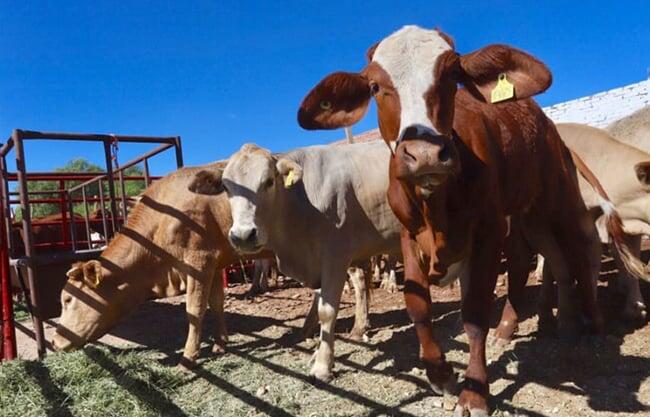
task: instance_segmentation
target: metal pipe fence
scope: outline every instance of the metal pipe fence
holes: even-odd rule
[[[37,267],[78,260],[86,260],[99,254],[100,250],[92,247],[99,243],[107,244],[111,236],[118,232],[121,224],[128,218],[128,198],[125,184],[131,181],[142,181],[146,187],[157,178],[150,175],[149,159],[169,149],[174,148],[177,169],[183,166],[181,143],[180,137],[158,137],[30,131],[16,129],[0,149],[0,224],[0,281],[3,343],[0,347],[0,359],[12,359],[16,357],[15,330],[13,319],[10,273],[9,268],[18,265],[26,266],[29,285],[29,302],[31,309],[38,355],[45,356],[46,348],[40,305],[44,295],[39,292],[39,283],[42,277],[37,277]],[[105,171],[100,173],[28,173],[24,144],[25,140],[63,140],[97,142],[103,144]],[[161,145],[118,167],[116,155],[111,153],[118,143],[160,144]],[[32,207],[38,204],[52,204],[58,206],[59,218],[40,221],[32,218]],[[60,241],[36,242],[34,235],[34,227],[60,228]],[[28,184],[35,181],[52,181],[57,183],[57,190],[29,191]],[[143,175],[133,176],[125,175],[124,170],[139,164],[143,165]],[[7,168],[7,157],[12,150],[15,155],[16,173],[9,172]],[[22,220],[19,225],[12,221],[12,205],[19,205]],[[95,225],[100,225],[104,238],[93,240],[91,229]],[[91,214],[89,208],[89,203],[99,204],[99,208]],[[89,188],[97,186],[98,195],[88,195]],[[68,181],[83,181],[79,184],[65,188]],[[83,209],[83,217],[76,213],[75,209],[79,204]],[[17,190],[10,192],[10,183],[17,183]],[[85,240],[79,240],[81,228],[85,236]],[[115,180],[119,183],[119,196],[116,192]],[[117,201],[121,202],[119,216]],[[57,249],[54,253],[48,249]]]

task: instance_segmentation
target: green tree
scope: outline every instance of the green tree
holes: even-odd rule
[[[53,172],[82,173],[100,173],[104,170],[99,166],[83,158],[76,158],[71,160],[61,167],[55,168]],[[38,218],[43,217],[61,212],[60,205],[53,203],[33,203],[31,206],[32,218]],[[28,183],[28,191],[54,191],[59,190],[60,185],[58,181],[32,181]],[[136,180],[132,181],[125,181],[125,195],[132,196],[140,194],[145,188],[145,182],[141,180]],[[94,183],[85,188],[86,197],[95,197],[99,195],[99,183]],[[139,166],[134,166],[124,170],[124,176],[143,176],[142,170]],[[30,195],[30,199],[60,198],[61,194],[56,192],[44,194],[34,194]],[[119,181],[119,177],[115,174],[115,191],[116,197],[121,196],[121,189]],[[64,188],[69,189],[81,183],[81,181],[64,181]],[[84,214],[84,208],[82,203],[76,203],[72,209],[79,214]],[[108,185],[104,181],[103,188],[103,195],[108,198]],[[16,211],[16,220],[20,220],[23,217],[19,207]],[[80,191],[75,194],[75,197],[81,197]],[[89,210],[92,210],[93,204],[89,204]]]

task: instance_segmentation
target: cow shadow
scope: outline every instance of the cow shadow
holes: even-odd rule
[[[613,285],[602,286],[598,288],[598,302],[606,319],[605,336],[582,335],[571,341],[560,341],[554,335],[542,334],[538,331],[526,336],[515,336],[512,343],[489,365],[488,372],[492,381],[504,379],[507,385],[502,391],[493,394],[492,400],[499,409],[517,414],[523,412],[528,415],[537,415],[533,412],[510,405],[514,396],[528,384],[533,383],[550,389],[585,397],[590,410],[617,413],[650,412],[650,406],[639,401],[637,397],[640,387],[650,373],[650,358],[625,354],[621,350],[623,338],[645,324],[626,321],[619,316],[624,297],[615,290]],[[526,306],[520,317],[521,322],[536,315],[540,285],[530,286],[526,286]],[[617,272],[604,262],[600,280],[605,281]],[[650,286],[642,285],[643,297],[648,300]],[[497,311],[501,312],[506,296],[497,300]],[[493,315],[492,320],[493,325],[498,322],[498,315]],[[541,360],[546,365],[540,366]],[[553,300],[557,300],[556,292]]]
[[[159,362],[166,365],[175,365],[180,361],[188,330],[188,318],[185,308],[185,303],[175,304],[163,302],[146,302],[137,311],[110,331],[109,335],[139,346],[125,348],[131,350],[155,350],[165,355]],[[229,334],[254,335],[272,326],[292,328],[286,324],[286,321],[264,316],[226,312],[225,317],[226,324]],[[211,340],[212,330],[217,322],[209,308],[203,321],[201,341],[206,342]],[[209,356],[210,346],[204,346],[201,352],[202,359]],[[154,327],[156,331],[143,331],[143,329],[152,329],[152,323],[161,323]],[[291,320],[292,316],[286,319]]]
[[[614,337],[600,338],[585,338],[574,344],[567,344],[554,341],[542,341],[535,339],[517,342],[512,349],[505,352],[495,361],[490,364],[488,371],[492,380],[505,379],[508,385],[498,393],[492,392],[494,401],[499,409],[517,413],[525,411],[509,404],[517,393],[530,383],[538,384],[550,389],[586,398],[590,410],[623,413],[650,412],[650,406],[639,401],[636,395],[650,372],[650,359],[638,356],[622,354],[620,347],[621,339]],[[540,367],[540,360],[547,365]]]

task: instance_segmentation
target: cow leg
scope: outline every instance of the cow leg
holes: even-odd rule
[[[225,293],[219,274],[216,274],[211,288],[209,303],[210,308],[215,318],[215,325],[213,331],[213,343],[212,352],[216,354],[220,354],[225,352],[226,344],[228,340],[227,327],[226,329],[224,309]]]
[[[211,290],[213,279],[208,279],[204,272],[196,276],[188,274],[187,282],[186,305],[186,311],[189,323],[189,329],[182,360],[181,358],[181,366],[188,368],[195,366],[195,362],[199,355],[200,341],[203,318],[211,295]],[[202,270],[209,270],[207,267]]]
[[[314,298],[312,302],[311,301],[311,306],[300,331],[298,337],[298,341],[312,338],[316,332],[316,328],[318,325],[318,305],[320,297],[320,290],[314,290]]]
[[[380,285],[380,288],[385,289],[388,293],[393,293],[397,292],[396,274],[394,268],[390,268],[389,272],[385,272]]]
[[[345,268],[327,268],[321,276],[321,281],[323,284],[318,302],[318,315],[321,326],[319,347],[314,356],[314,362],[309,374],[323,381],[328,381],[332,378],[332,374],[334,350],[334,341],[335,337],[334,333],[336,321],[343,285],[345,281],[346,272]]]
[[[370,262],[370,268],[373,274],[372,279],[373,282],[379,282],[381,279],[381,272],[379,262],[379,257],[381,256],[372,256]]]
[[[495,285],[500,265],[502,241],[500,237],[502,229],[496,224],[491,225],[488,223],[476,228],[483,232],[481,236],[477,236],[472,246],[468,269],[461,274],[462,284],[466,289],[462,302],[462,317],[465,331],[468,337],[470,358],[463,383],[463,387],[454,413],[455,417],[469,414],[473,417],[487,417],[488,413],[487,401],[489,394],[485,351],[487,334],[489,329],[489,319]],[[505,233],[505,221],[502,228]]]
[[[361,268],[352,268],[348,270],[350,279],[355,289],[355,316],[354,325],[349,335],[352,340],[361,340],[369,327],[368,319],[369,305],[369,301],[368,294],[369,290],[366,279],[365,271]]]
[[[565,256],[571,276],[577,281],[577,289],[581,298],[582,310],[587,316],[589,330],[602,334],[604,330],[604,321],[597,302],[597,281],[601,265],[602,245],[592,217],[585,211],[580,221],[566,221],[560,233],[560,241],[562,252]],[[562,332],[562,322],[560,319],[559,328]]]
[[[538,323],[539,332],[546,334],[554,334],[557,330],[557,322],[553,313],[553,308],[555,301],[554,287],[555,279],[552,274],[549,266],[545,264],[543,268],[541,291],[538,309],[539,318]]]
[[[384,289],[390,293],[394,293],[397,291],[396,274],[395,272],[396,264],[395,258],[391,255],[389,255],[386,260],[386,267],[381,280],[380,288]]]
[[[544,257],[538,253],[537,258],[536,267],[533,273],[533,275],[537,282],[541,282],[543,278],[544,262]]]
[[[632,321],[644,321],[647,315],[646,308],[641,292],[638,279],[627,272],[616,250],[613,251],[618,271],[618,288],[625,297],[625,302],[622,315],[625,319]],[[631,252],[633,256],[640,258],[641,240],[641,235],[626,235],[626,240]]]
[[[268,288],[266,273],[266,259],[255,259],[254,262],[254,269],[252,283],[251,287],[247,293],[247,296],[251,297],[265,292],[269,289]]]
[[[526,237],[536,251],[544,256],[545,260],[544,269],[544,280],[543,287],[548,291],[548,285],[552,287],[552,281],[546,279],[548,273],[556,280],[558,287],[558,331],[560,336],[566,339],[573,339],[578,333],[576,304],[574,299],[575,291],[574,278],[578,276],[572,273],[577,269],[571,267],[570,258],[575,257],[585,259],[582,252],[583,248],[570,246],[571,241],[567,239],[567,235],[573,233],[577,234],[584,244],[588,241],[579,227],[575,227],[575,218],[570,222],[562,222],[561,220],[554,224],[549,224],[546,216],[537,214],[527,217],[525,223]],[[540,328],[553,322],[543,322],[548,317],[553,317],[550,308],[545,311],[540,311]]]
[[[518,317],[521,313],[524,307],[524,293],[527,280],[530,269],[530,261],[533,255],[531,250],[523,235],[521,228],[513,226],[511,229],[511,233],[506,242],[505,249],[507,269],[508,287],[508,296],[502,314],[500,322],[495,332],[495,336],[498,342],[502,344],[506,344],[511,340],[512,336],[518,329]]]
[[[433,390],[440,395],[446,391],[451,392],[456,381],[452,366],[446,362],[444,354],[434,337],[432,325],[432,310],[428,279],[418,260],[416,242],[410,239],[407,231],[402,231],[401,244],[404,260],[404,295],[407,312],[414,326],[420,345],[420,358],[425,368],[426,374]]]

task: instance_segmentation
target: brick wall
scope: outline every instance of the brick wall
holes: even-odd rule
[[[547,115],[555,122],[573,122],[586,124],[601,128],[646,106],[650,106],[650,79],[641,82],[603,92],[594,95],[571,100],[543,108]]]

